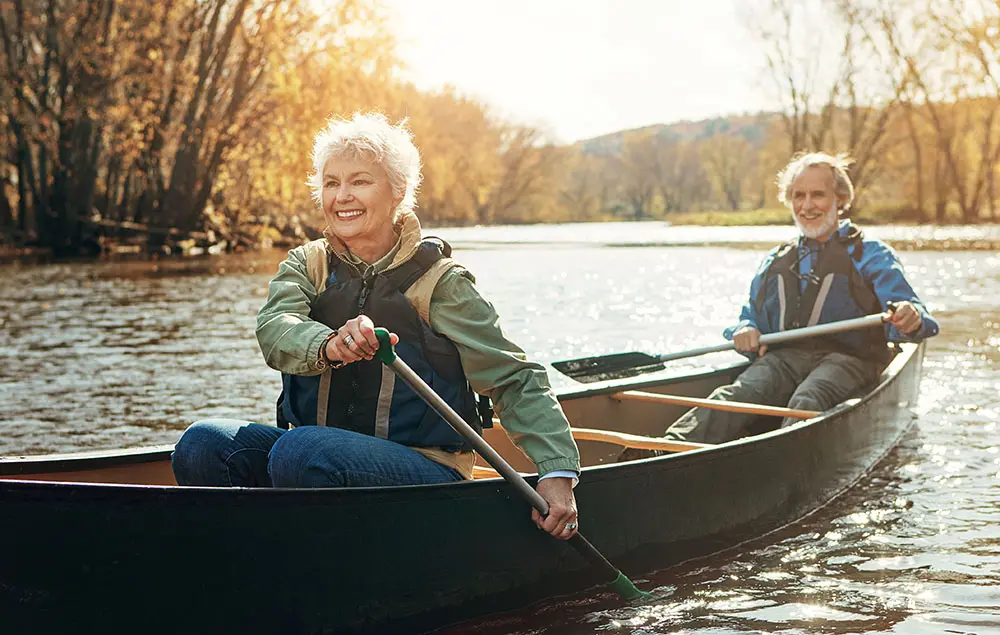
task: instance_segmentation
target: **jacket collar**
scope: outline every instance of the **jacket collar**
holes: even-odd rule
[[[420,224],[416,214],[411,211],[401,211],[397,216],[393,229],[399,238],[399,247],[391,263],[385,270],[394,268],[409,260],[419,248],[422,236]],[[328,248],[342,260],[350,262],[348,255],[349,251],[347,247],[327,226],[322,232],[328,243]]]

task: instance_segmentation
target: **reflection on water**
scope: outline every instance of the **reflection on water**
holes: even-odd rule
[[[913,251],[902,255],[911,278],[942,324],[942,333],[928,348],[916,427],[868,479],[808,519],[732,551],[653,574],[640,586],[657,589],[658,600],[645,606],[622,606],[602,591],[552,600],[524,610],[451,629],[443,632],[530,633],[971,633],[1000,632],[1000,374],[1000,259],[994,253]],[[271,420],[279,377],[264,366],[253,337],[255,317],[281,253],[186,262],[0,268],[0,454],[14,454],[173,443],[189,421],[213,415]],[[547,361],[625,350],[663,352],[717,343],[720,330],[734,320],[761,251],[718,247],[600,247],[601,240],[579,241],[575,230],[558,249],[495,244],[491,249],[464,249],[461,236],[446,235],[504,318],[504,329],[534,357]],[[732,352],[673,363],[677,369],[731,359]],[[553,373],[557,387],[574,383]],[[502,243],[514,229],[498,228]],[[552,229],[522,228],[527,236]]]

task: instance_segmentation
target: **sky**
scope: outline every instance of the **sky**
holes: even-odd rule
[[[767,108],[763,55],[741,20],[738,0],[383,0],[390,26],[399,41],[398,52],[406,68],[402,76],[425,90],[451,84],[461,93],[487,103],[497,115],[509,121],[541,128],[564,144],[616,131],[656,124],[759,111]]]

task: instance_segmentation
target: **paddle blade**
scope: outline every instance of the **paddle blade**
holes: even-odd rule
[[[663,369],[665,365],[655,357],[641,352],[627,352],[555,362],[551,365],[559,372],[575,380],[585,383],[630,377]]]
[[[622,598],[626,600],[647,599],[653,599],[653,594],[643,591],[637,588],[632,581],[623,574],[619,572],[618,577],[611,583],[607,586]]]

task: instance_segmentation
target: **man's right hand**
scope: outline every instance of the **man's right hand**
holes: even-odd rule
[[[760,344],[760,331],[754,327],[746,326],[735,332],[733,340],[736,350],[742,353],[755,353],[761,356],[765,354],[768,346]]]

